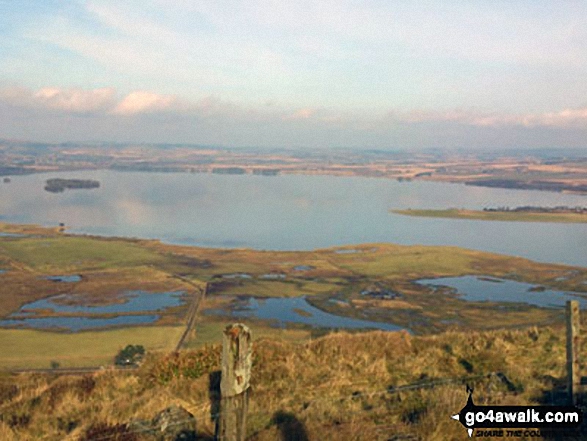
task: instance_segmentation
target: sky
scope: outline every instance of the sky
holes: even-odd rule
[[[85,141],[204,144],[237,147],[342,147],[404,149],[440,148],[515,149],[570,147],[587,148],[587,2],[580,0],[469,0],[293,0],[95,0],[0,0],[0,138],[54,142]]]

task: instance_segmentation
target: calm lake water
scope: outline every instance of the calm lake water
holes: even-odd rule
[[[71,232],[113,236],[156,238],[171,243],[217,247],[244,247],[279,250],[308,250],[332,246],[373,242],[388,242],[404,244],[449,245],[526,257],[534,260],[587,266],[587,224],[496,222],[408,217],[389,213],[389,209],[450,207],[476,209],[486,207],[532,205],[587,205],[587,197],[550,192],[500,189],[428,182],[398,182],[394,180],[352,177],[287,175],[270,177],[249,175],[236,175],[95,171],[14,176],[11,183],[0,185],[0,221],[19,223],[36,223],[53,226],[65,221]],[[43,191],[45,180],[53,177],[96,179],[101,183],[100,189],[70,190],[57,194]]]
[[[356,319],[334,315],[323,311],[309,304],[303,297],[291,298],[277,298],[257,299],[252,297],[245,300],[239,300],[239,304],[229,312],[232,317],[253,317],[266,320],[275,320],[280,327],[284,327],[289,323],[299,323],[315,327],[349,329],[378,329],[388,331],[396,331],[405,329],[399,326],[387,323]],[[226,314],[226,311],[211,309],[205,311],[205,314]]]
[[[174,292],[151,293],[143,291],[128,291],[120,295],[125,302],[100,306],[82,305],[70,305],[63,303],[72,297],[71,295],[63,294],[43,299],[23,305],[20,310],[9,315],[7,319],[0,320],[0,327],[9,327],[47,329],[56,328],[75,332],[80,330],[106,327],[138,325],[152,323],[159,319],[158,315],[153,314],[137,315],[125,315],[130,313],[143,312],[160,312],[167,308],[184,304],[182,297],[184,291]],[[88,316],[84,317],[67,316],[57,317],[36,317],[37,312],[44,309],[51,310],[56,313],[105,314],[121,314],[117,316],[105,318]]]
[[[541,307],[564,307],[567,300],[578,300],[582,308],[587,307],[587,297],[578,293],[559,291],[550,289],[536,290],[537,286],[527,283],[502,279],[472,276],[463,276],[432,279],[421,279],[417,283],[429,286],[445,286],[455,289],[464,300],[479,302],[508,302],[525,303]]]
[[[61,317],[28,318],[22,319],[8,319],[0,320],[0,326],[4,327],[19,328],[48,329],[61,329],[73,332],[90,329],[119,326],[124,327],[132,325],[139,325],[152,323],[160,318],[156,315],[137,315],[133,316],[119,316],[108,318],[74,317],[67,316]]]
[[[80,305],[64,303],[73,297],[67,294],[63,294],[39,300],[23,305],[20,310],[10,315],[13,316],[27,315],[34,314],[36,310],[48,309],[57,312],[92,314],[119,314],[149,311],[159,311],[185,303],[181,297],[184,293],[183,291],[177,292],[171,292],[151,293],[143,291],[127,291],[120,296],[123,302],[104,305]]]

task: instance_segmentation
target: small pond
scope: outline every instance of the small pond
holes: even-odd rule
[[[127,315],[108,318],[74,317],[49,317],[0,320],[0,327],[23,328],[46,329],[56,328],[57,329],[65,329],[73,332],[88,329],[118,326],[138,325],[152,323],[158,320],[159,316],[155,315],[137,315],[131,316]]]
[[[152,323],[159,319],[158,315],[153,314],[139,315],[128,315],[135,313],[156,312],[185,303],[183,297],[185,291],[171,292],[151,293],[143,291],[127,291],[120,296],[125,302],[105,305],[92,305],[76,304],[83,300],[83,295],[62,294],[26,304],[18,311],[9,315],[7,319],[0,320],[0,327],[16,327],[42,329],[49,328],[66,329],[74,332],[84,329],[136,325]],[[54,313],[83,314],[121,314],[115,317],[69,316],[41,317],[37,314],[43,310],[49,310]]]
[[[261,279],[268,280],[282,280],[286,278],[286,275],[281,273],[267,273],[269,274],[264,274],[260,276]]]
[[[244,273],[233,273],[229,274],[225,274],[221,276],[224,279],[252,279],[252,277],[250,274]]]
[[[45,279],[57,282],[74,283],[81,281],[81,276],[79,275],[57,275],[55,276],[50,276],[44,277]]]
[[[432,287],[442,286],[454,289],[465,300],[479,302],[506,302],[525,303],[540,307],[564,307],[567,300],[578,300],[583,308],[587,306],[587,293],[568,292],[542,288],[532,284],[493,277],[477,276],[463,276],[432,279],[421,279],[416,283]]]
[[[67,300],[76,301],[76,297],[83,299],[83,297],[73,295],[63,294],[43,299],[23,305],[18,312],[11,314],[11,316],[31,315],[36,310],[49,309],[55,312],[91,314],[110,314],[114,313],[118,314],[142,312],[149,311],[159,311],[167,308],[181,305],[185,301],[182,299],[183,291],[175,292],[171,292],[151,293],[143,291],[125,291],[121,297],[125,302],[105,305],[91,305],[67,304]]]
[[[405,329],[399,326],[387,323],[356,319],[334,315],[323,311],[309,304],[304,297],[290,298],[275,298],[259,299],[251,297],[239,301],[238,308],[234,309],[228,313],[234,317],[249,317],[267,320],[276,320],[279,327],[285,327],[287,323],[299,323],[315,327],[349,329],[377,329],[389,331],[396,331]],[[222,310],[213,309],[205,311],[205,314],[213,314],[224,315],[228,312]]]
[[[293,270],[296,271],[310,271],[316,269],[316,267],[309,265],[300,265],[293,267]]]

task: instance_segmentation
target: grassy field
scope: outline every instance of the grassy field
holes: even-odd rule
[[[89,331],[73,333],[65,333],[18,329],[0,329],[0,369],[49,368],[52,361],[58,362],[62,367],[108,366],[112,364],[114,355],[128,344],[142,344],[149,352],[160,351],[168,352],[173,350],[183,330],[181,326],[152,326],[148,327],[133,327],[101,331]]]
[[[407,210],[391,210],[393,213],[412,216],[423,217],[447,218],[477,220],[496,221],[525,222],[543,222],[566,223],[587,223],[587,215],[575,213],[539,213],[507,212],[503,211],[497,212],[490,212],[478,210],[449,209],[441,210],[417,209],[409,209]]]
[[[131,290],[143,290],[151,292],[184,291],[188,299],[207,283],[208,295],[201,305],[197,331],[187,342],[189,347],[199,347],[202,343],[215,341],[209,333],[230,320],[230,311],[239,296],[280,297],[306,296],[313,305],[333,314],[396,324],[418,334],[432,334],[448,330],[514,328],[534,325],[547,326],[562,323],[562,310],[505,304],[467,302],[445,290],[436,290],[414,283],[417,279],[469,275],[500,277],[561,290],[587,292],[587,269],[533,262],[525,259],[451,247],[433,246],[406,246],[390,244],[366,244],[302,252],[257,251],[245,249],[226,250],[169,245],[154,241],[76,236],[38,227],[0,225],[0,231],[15,232],[23,236],[0,237],[0,269],[6,270],[0,277],[0,317],[17,311],[23,304],[59,294],[72,295],[83,304],[107,304],[120,302],[120,293]],[[62,366],[86,365],[111,357],[121,344],[142,343],[132,338],[145,331],[147,341],[155,337],[157,327],[112,330],[95,334],[102,336],[104,348],[94,353],[86,337],[92,333],[69,334],[28,331],[0,331],[0,335],[12,349],[0,366],[11,366],[20,358],[22,364],[46,367],[53,358],[65,357]],[[262,330],[263,335],[279,334],[287,341],[304,341],[327,331],[297,326],[278,332],[263,321],[247,318],[247,324]],[[190,302],[166,312],[159,326],[179,326],[185,322]],[[362,291],[374,286],[398,293],[398,299],[383,301],[361,295]],[[29,352],[26,344],[19,345],[17,336],[25,336],[41,334],[42,348]],[[44,276],[74,274],[82,277],[77,283],[48,282]],[[90,361],[82,359],[83,351],[72,355],[69,343],[77,338],[84,343]],[[205,315],[206,310],[213,308],[227,310],[224,317]],[[166,340],[152,347],[172,347]],[[267,275],[276,275],[280,278],[266,279]]]
[[[207,284],[209,291],[200,308],[201,313],[183,351],[174,352],[187,311],[174,310],[158,325],[73,333],[0,329],[0,368],[49,368],[54,361],[65,367],[108,365],[119,350],[129,344],[143,344],[147,349],[147,361],[138,371],[124,372],[105,370],[83,377],[0,373],[0,439],[9,441],[43,439],[81,441],[131,430],[126,440],[145,441],[126,424],[151,418],[171,404],[182,406],[197,417],[199,434],[209,438],[213,432],[209,374],[218,370],[221,330],[230,320],[229,313],[237,296],[281,297],[306,296],[312,304],[337,315],[394,323],[409,328],[415,335],[404,332],[368,332],[342,333],[299,326],[276,329],[267,322],[251,319],[243,320],[252,328],[255,342],[254,373],[248,419],[249,440],[260,441],[280,439],[283,433],[297,431],[302,439],[397,440],[460,440],[466,437],[463,427],[449,417],[466,403],[463,377],[473,378],[477,404],[535,404],[549,402],[558,392],[565,376],[563,310],[521,305],[465,302],[446,290],[434,290],[413,281],[423,278],[469,275],[500,277],[555,289],[587,292],[587,268],[539,263],[520,258],[451,247],[405,246],[389,244],[371,244],[301,252],[226,250],[167,245],[159,242],[72,236],[47,229],[6,226],[2,229],[24,235],[0,238],[0,295],[0,315],[5,316],[31,300],[60,294],[75,294],[94,304],[107,304],[118,301],[117,292],[141,288],[152,292],[178,290],[191,293]],[[453,384],[389,394],[392,387],[448,379],[456,380]],[[397,300],[384,300],[362,296],[360,291],[375,286],[399,293]],[[53,274],[78,274],[82,279],[74,283],[49,282],[42,277]],[[206,309],[226,309],[227,317],[206,315]],[[280,274],[278,279],[263,278],[268,274]],[[500,376],[485,376],[498,371]]]
[[[78,271],[125,267],[152,264],[162,261],[161,257],[139,245],[125,240],[115,240],[68,236],[59,236],[55,237],[28,237],[4,240],[0,244],[1,251],[21,263],[35,270],[44,272],[61,271],[66,273]]]

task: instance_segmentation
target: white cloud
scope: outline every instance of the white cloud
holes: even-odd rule
[[[53,109],[75,113],[88,113],[102,111],[108,108],[113,104],[115,97],[115,88],[102,88],[90,90],[74,89],[48,88],[42,88],[33,94],[33,98],[39,103]]]
[[[38,117],[42,119],[43,115],[87,115],[96,119],[136,117],[147,114],[163,113],[194,123],[198,121],[214,125],[235,124],[255,126],[277,124],[284,128],[296,122],[299,129],[326,130],[355,130],[367,135],[390,130],[390,123],[400,127],[429,127],[433,124],[445,127],[493,128],[500,129],[516,128],[575,130],[587,130],[587,107],[569,108],[556,111],[514,114],[482,112],[476,109],[430,110],[426,109],[408,112],[393,110],[384,115],[374,110],[355,110],[350,112],[343,109],[306,106],[294,107],[274,103],[270,105],[244,106],[212,96],[192,101],[175,96],[144,90],[133,91],[125,95],[119,95],[113,87],[91,89],[44,87],[37,90],[22,88],[0,88],[0,103],[23,108],[36,109]]]
[[[132,115],[142,113],[150,113],[170,110],[174,104],[178,102],[176,97],[168,95],[162,95],[146,91],[135,91],[125,96],[112,111],[112,113],[120,115]]]
[[[456,123],[466,125],[482,127],[505,127],[512,126],[535,127],[580,128],[587,128],[587,107],[580,107],[582,108],[564,109],[559,111],[539,113],[515,114],[480,113],[474,110],[422,111],[414,111],[406,114],[390,113],[389,118],[399,121],[410,123],[424,123],[435,122]]]
[[[310,108],[301,108],[292,113],[289,114],[282,117],[283,120],[306,120],[311,118],[316,115],[317,111],[316,109]]]
[[[582,108],[567,109],[557,112],[552,112],[539,115],[533,118],[529,118],[525,123],[525,125],[534,126],[538,126],[569,127],[587,127],[587,107]]]
[[[105,111],[115,103],[115,89],[110,87],[86,90],[77,88],[68,88],[44,87],[34,92],[28,89],[22,88],[9,88],[0,90],[0,99],[17,106],[34,107],[45,108],[70,113],[80,114],[87,113],[96,113]]]

